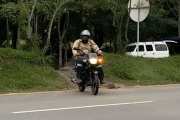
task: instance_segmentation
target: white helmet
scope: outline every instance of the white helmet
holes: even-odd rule
[[[90,32],[87,30],[83,30],[81,33],[81,38],[84,34],[85,35],[90,37]]]

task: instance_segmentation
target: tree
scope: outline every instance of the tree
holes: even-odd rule
[[[6,34],[7,38],[6,36],[7,41],[6,44],[8,47],[10,44],[10,36],[9,23],[10,19],[12,22],[13,18],[14,20],[16,16],[15,15],[17,10],[16,9],[16,5],[13,3],[7,3],[0,6],[2,7],[0,13],[1,17],[4,17],[6,20],[6,30],[7,30]]]
[[[28,3],[33,1],[27,0],[21,0],[22,4],[23,2],[24,7],[26,10],[27,18],[28,26],[27,35],[28,39],[30,39],[32,34],[32,29],[31,25],[32,17],[33,17],[35,8],[38,0],[34,0],[34,2],[31,10],[30,7],[30,3]]]
[[[49,22],[49,26],[47,32],[47,37],[44,48],[43,49],[42,55],[43,54],[44,55],[47,51],[51,45],[50,44],[51,32],[53,23],[57,16],[58,11],[62,10],[61,7],[67,3],[70,2],[72,2],[72,0],[56,0],[58,1],[55,0],[53,4],[52,5],[53,9],[51,10],[53,11],[52,14],[51,18]],[[50,1],[52,2],[52,0]],[[60,11],[59,13],[61,13]]]
[[[21,39],[26,41],[22,48],[28,50],[35,50],[31,48],[35,47],[42,50],[42,54],[49,54],[53,52],[58,52],[57,47],[61,45],[65,45],[65,39],[67,39],[67,43],[73,42],[69,40],[74,40],[78,37],[81,30],[85,29],[89,29],[91,33],[91,36],[100,47],[104,41],[114,48],[114,52],[123,53],[124,48],[124,44],[127,44],[129,42],[134,42],[136,39],[136,25],[134,21],[128,19],[128,10],[127,6],[128,2],[127,0],[4,0],[0,2],[0,15],[1,15],[0,19],[1,27],[2,31],[0,32],[1,36],[0,44],[2,44],[7,38],[7,45],[9,45],[11,39],[10,35],[14,36],[12,38],[14,48],[20,49],[21,45]],[[151,5],[150,12],[148,16],[140,25],[141,30],[140,31],[141,39],[146,41],[151,39],[165,37],[176,36],[180,34],[180,9],[179,4],[180,0],[151,0]],[[68,19],[64,19],[63,17],[66,12],[68,13]],[[61,31],[57,32],[58,24],[60,24],[60,30]],[[7,37],[2,37],[5,32]],[[2,29],[2,25],[6,29]],[[62,18],[58,20],[59,16]],[[63,28],[65,22],[65,26],[63,30]],[[51,51],[48,49],[51,48]]]
[[[122,30],[124,18],[127,13],[127,1],[119,0],[120,1],[115,0],[111,0],[109,4],[110,4],[109,8],[109,10],[110,8],[113,13],[113,23],[112,25],[115,31],[115,35],[114,33],[115,36],[113,41],[114,45],[113,43],[114,48],[116,46],[118,47],[116,47],[118,52],[122,54],[124,53],[123,45],[124,43],[122,39]],[[116,51],[115,49],[114,52]]]
[[[66,33],[68,27],[69,19],[69,15],[67,12],[66,15],[65,13],[63,17],[63,15],[59,17],[58,24],[58,31],[59,45],[59,68],[63,67],[62,66],[62,62],[63,64],[62,59],[63,59],[62,54],[62,43]],[[63,18],[63,22],[62,20]],[[62,24],[64,25],[61,25]]]
[[[167,0],[160,3],[165,6],[166,6],[167,4],[168,8],[163,7],[166,9],[165,10],[169,11],[169,15],[170,13],[169,17],[170,15],[171,19],[173,19],[177,20],[178,34],[179,38],[180,36],[180,0]],[[165,4],[162,3],[165,2]],[[172,16],[173,15],[175,16]]]
[[[180,0],[176,0],[176,1],[178,4],[178,37],[180,37]]]
[[[26,22],[25,23],[24,11],[22,6],[20,2],[9,2],[0,6],[2,7],[0,12],[1,16],[2,17],[6,18],[7,34],[7,46],[11,45],[10,44],[10,32],[12,37],[13,34],[13,36],[17,36],[15,40],[14,38],[12,43],[14,43],[14,48],[20,49],[20,36],[21,26],[24,26]],[[14,25],[14,28],[12,29],[17,29],[13,31],[17,31],[18,32],[11,33],[10,28],[11,26],[11,29]],[[15,27],[18,26],[17,28]]]
[[[177,17],[177,21],[178,31],[178,37],[180,37],[180,0],[169,0],[171,1],[166,0],[167,5],[169,8],[171,12],[172,10],[173,15]],[[171,4],[172,4],[172,5],[171,6]]]

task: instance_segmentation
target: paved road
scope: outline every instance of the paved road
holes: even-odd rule
[[[180,85],[170,85],[168,86],[157,86],[134,88],[106,89],[101,89],[97,96],[92,95],[89,87],[84,93],[79,92],[76,90],[66,91],[29,94],[4,95],[0,95],[0,120],[180,120]]]

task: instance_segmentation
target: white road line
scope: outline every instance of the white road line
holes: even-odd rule
[[[25,113],[29,113],[42,112],[53,111],[68,110],[76,109],[89,108],[101,107],[114,106],[127,105],[138,104],[151,103],[155,101],[140,101],[142,102],[137,102],[123,103],[110,104],[98,105],[85,106],[71,107],[62,108],[48,109],[37,110],[23,111],[13,112],[11,113],[18,114]]]

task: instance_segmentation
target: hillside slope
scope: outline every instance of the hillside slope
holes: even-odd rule
[[[43,57],[39,56],[32,52],[28,52],[20,51],[8,48],[0,48],[0,93],[7,93],[22,92],[43,91],[68,89],[68,84],[64,78],[59,75],[57,71],[55,71],[51,66],[52,62],[50,56],[46,57]]]

